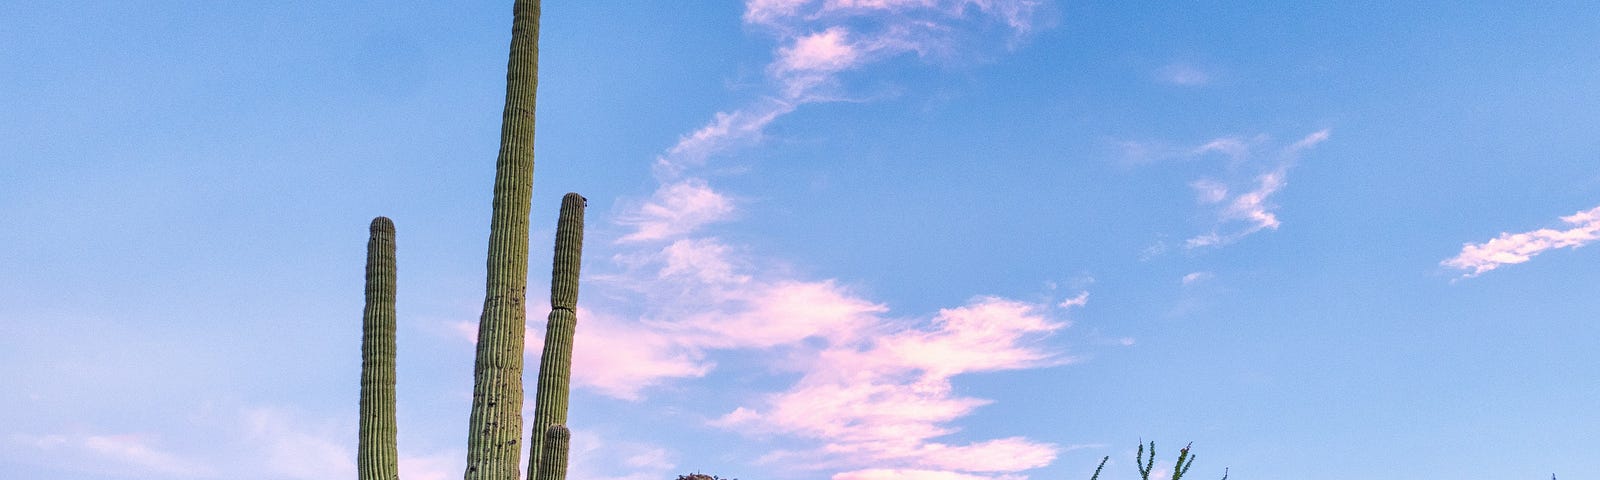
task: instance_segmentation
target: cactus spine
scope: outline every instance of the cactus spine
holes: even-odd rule
[[[578,292],[582,245],[585,198],[575,192],[563,196],[556,235],[550,298],[551,311],[548,318],[537,383],[534,423],[531,436],[529,480],[559,480],[565,476],[565,446],[561,447],[559,466],[552,467],[552,459],[540,459],[552,450],[543,446],[548,434],[553,434],[558,425],[565,439],[569,393],[571,362],[576,317],[575,312]],[[560,476],[552,476],[544,470],[557,467]]]
[[[395,229],[391,220],[380,216],[372,220],[369,230],[366,265],[365,306],[363,316],[362,359],[358,453],[358,480],[394,480],[398,477],[397,464],[395,397],[395,304],[396,288]]]
[[[567,462],[569,450],[570,431],[563,425],[551,425],[543,436],[541,454],[536,456],[539,460],[539,466],[535,480],[565,480],[567,469]]]
[[[474,374],[473,399],[469,421],[468,448],[465,480],[519,480],[523,361],[528,240],[527,236],[534,163],[534,146],[540,0],[516,0],[507,73],[506,99],[502,120],[501,142],[496,165],[484,308],[480,318]]]

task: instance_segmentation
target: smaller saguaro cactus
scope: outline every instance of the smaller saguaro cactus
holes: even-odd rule
[[[395,308],[396,286],[395,230],[392,220],[381,216],[371,220],[366,265],[365,306],[363,314],[362,367],[360,390],[358,460],[358,480],[394,480],[398,477],[396,437],[397,433],[395,407],[395,361],[396,339]]]
[[[566,426],[559,425],[552,425],[547,429],[543,438],[542,452],[538,457],[540,461],[536,480],[565,480],[566,476],[569,452],[570,432]]]
[[[577,301],[583,236],[583,218],[587,199],[576,193],[568,193],[563,198],[558,219],[553,263],[550,302],[551,306],[539,368],[533,428],[531,434],[529,480],[546,479],[542,471],[548,463],[539,458],[547,451],[542,446],[546,430],[555,425],[564,425],[567,419],[573,339],[577,319],[575,311]],[[564,462],[560,470],[565,471]]]

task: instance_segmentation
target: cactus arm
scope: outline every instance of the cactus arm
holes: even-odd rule
[[[1099,465],[1094,472],[1090,480],[1097,480],[1103,468],[1109,459],[1109,456],[1104,456],[1102,460]]]
[[[379,216],[371,222],[367,247],[365,301],[363,316],[362,359],[359,412],[359,430],[357,462],[359,480],[393,480],[397,478],[397,463],[395,397],[395,308],[396,286],[395,229],[391,219]]]
[[[541,459],[536,480],[565,480],[567,472],[567,463],[569,451],[570,433],[566,426],[559,425],[551,425],[543,436],[541,454],[537,457]]]
[[[556,235],[551,287],[551,305],[540,363],[530,449],[529,480],[540,480],[550,478],[543,473],[550,463],[539,458],[549,450],[542,447],[546,430],[566,423],[570,390],[570,374],[574,332],[577,319],[575,312],[577,300],[582,248],[583,222],[586,200],[576,193],[568,193],[563,197]],[[564,476],[565,466],[563,459],[560,468]]]

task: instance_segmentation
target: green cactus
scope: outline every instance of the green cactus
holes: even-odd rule
[[[395,229],[391,220],[381,216],[373,219],[370,225],[367,249],[365,298],[366,302],[363,315],[362,361],[358,453],[358,480],[394,480],[398,477],[396,437],[395,390],[395,347],[396,319],[395,308],[396,286]]]
[[[1155,457],[1155,442],[1150,442],[1149,456],[1145,457],[1145,447],[1142,440],[1137,450],[1135,465],[1140,473],[1141,480],[1148,480],[1154,467]],[[1171,480],[1180,480],[1187,472],[1194,462],[1195,456],[1190,454],[1191,443],[1180,450],[1180,454],[1173,468]],[[1097,480],[1103,468],[1109,459],[1108,456],[1103,458],[1090,480]],[[1222,480],[1227,480],[1229,475],[1226,467]]]
[[[543,470],[550,467],[550,463],[539,458],[548,450],[542,447],[544,432],[553,426],[565,424],[567,419],[571,364],[582,247],[584,214],[586,199],[577,193],[568,193],[563,197],[557,228],[552,273],[550,305],[551,305],[539,368],[534,419],[531,438],[529,480],[560,478],[545,475]],[[559,467],[563,476],[566,468],[564,458]]]
[[[541,454],[534,457],[540,459],[537,477],[533,480],[565,480],[567,471],[567,463],[569,450],[570,432],[564,425],[551,425],[543,436]]]
[[[496,165],[484,308],[480,318],[474,374],[473,399],[469,421],[468,448],[465,480],[519,480],[523,362],[528,241],[527,236],[534,163],[534,138],[540,5],[539,0],[516,0],[507,75],[506,98],[502,121],[501,143]]]
[[[1108,461],[1110,456],[1104,456],[1094,472],[1090,480],[1098,480],[1103,468]]]

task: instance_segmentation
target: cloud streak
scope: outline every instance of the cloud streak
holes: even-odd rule
[[[951,379],[960,375],[1061,365],[1072,360],[1046,347],[1041,341],[1069,325],[1061,316],[1088,301],[1088,294],[1038,304],[985,295],[927,316],[901,316],[834,280],[793,279],[778,268],[714,237],[680,238],[650,250],[613,257],[623,272],[600,276],[591,284],[615,297],[636,298],[643,311],[627,316],[581,308],[574,357],[574,386],[605,395],[641,402],[651,387],[707,376],[718,366],[708,359],[712,352],[736,353],[780,373],[797,373],[800,377],[783,390],[762,394],[715,419],[713,425],[741,433],[794,438],[814,444],[806,450],[771,452],[763,460],[787,468],[842,470],[841,478],[869,478],[878,469],[939,478],[1000,478],[1051,463],[1059,447],[1017,436],[960,443],[947,438],[958,430],[950,425],[992,401],[957,394],[951,388]]]
[[[1545,228],[1519,233],[1502,232],[1499,236],[1483,243],[1466,243],[1457,255],[1441,262],[1443,266],[1467,271],[1462,278],[1476,277],[1505,265],[1525,263],[1536,256],[1552,249],[1580,247],[1600,239],[1600,206],[1559,218],[1572,227],[1564,230]]]
[[[1252,234],[1265,230],[1275,230],[1282,225],[1275,211],[1277,207],[1270,198],[1286,186],[1288,170],[1301,153],[1327,140],[1331,132],[1325,129],[1308,135],[1276,152],[1276,164],[1272,169],[1254,176],[1250,184],[1234,185],[1210,178],[1200,179],[1190,183],[1199,204],[1210,207],[1215,220],[1215,226],[1208,232],[1188,238],[1184,243],[1186,249],[1222,246],[1236,242]],[[1235,162],[1242,162],[1255,156],[1254,150],[1267,139],[1259,135],[1255,141],[1248,141],[1235,137],[1226,137],[1213,140],[1193,149],[1193,155],[1216,153],[1226,155]]]
[[[170,477],[194,477],[211,474],[212,469],[199,461],[162,449],[156,436],[148,434],[59,434],[37,435],[13,434],[9,438],[12,448],[33,450],[35,454],[57,459],[60,463],[90,469],[103,469],[109,471],[135,472]]]
[[[745,5],[744,23],[776,38],[772,61],[763,69],[770,90],[760,98],[740,108],[716,113],[708,124],[683,137],[656,160],[657,175],[671,180],[686,170],[703,165],[710,156],[760,140],[767,126],[805,104],[839,100],[842,75],[897,56],[914,55],[920,58],[954,58],[970,44],[980,43],[983,35],[999,31],[1014,39],[1032,31],[1034,14],[1041,2],[1035,0],[748,0]]]
[[[960,307],[943,309],[928,322],[892,334],[830,344],[808,354],[806,374],[786,391],[767,395],[758,407],[739,407],[716,421],[719,426],[806,438],[822,444],[813,450],[774,452],[766,460],[797,468],[854,468],[834,478],[870,478],[885,467],[942,475],[1010,473],[1049,465],[1059,451],[1056,445],[1012,437],[953,445],[942,439],[957,431],[948,424],[991,402],[954,394],[950,380],[961,374],[1033,368],[1064,363],[1068,360],[1033,346],[1027,340],[1062,329],[1066,323],[1050,320],[1047,307],[994,297],[980,297]]]
[[[609,304],[610,312],[581,308],[574,354],[573,386],[610,397],[642,402],[651,388],[713,375],[716,357],[765,362],[772,372],[798,379],[780,391],[756,392],[731,412],[721,412],[713,424],[730,430],[797,439],[812,446],[804,450],[771,452],[764,459],[791,468],[844,470],[835,478],[1013,478],[1017,472],[1046,465],[1057,455],[1057,446],[1017,437],[958,442],[947,437],[958,430],[950,424],[992,401],[955,394],[949,382],[958,375],[1059,365],[1070,360],[1040,344],[1042,339],[1067,326],[1062,313],[1087,301],[1086,293],[1055,306],[984,296],[930,315],[896,315],[836,279],[797,279],[780,263],[764,260],[743,247],[704,233],[706,226],[738,217],[737,202],[713,188],[702,172],[713,158],[760,142],[771,125],[805,105],[846,99],[852,74],[889,59],[960,60],[999,33],[1009,43],[1031,31],[1036,0],[748,0],[743,18],[746,26],[775,39],[771,60],[763,67],[764,93],[740,107],[715,113],[708,123],[686,134],[657,157],[652,167],[660,185],[648,200],[623,209],[615,220],[627,229],[612,245],[622,250],[610,257],[612,272],[589,276],[599,295],[628,301]],[[665,451],[639,458],[668,458]]]

